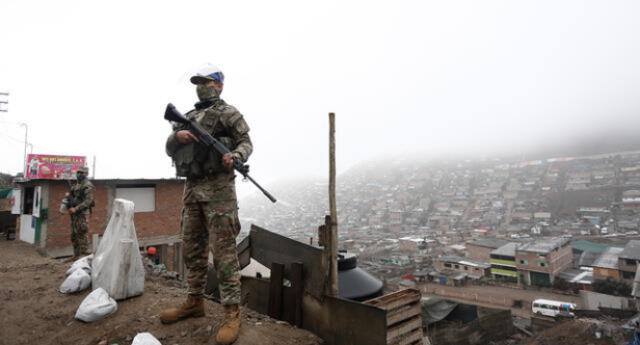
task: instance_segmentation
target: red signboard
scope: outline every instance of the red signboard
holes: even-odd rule
[[[68,156],[50,155],[28,154],[25,178],[30,179],[71,179],[75,178],[75,173],[78,168],[85,166],[86,157],[82,156]]]

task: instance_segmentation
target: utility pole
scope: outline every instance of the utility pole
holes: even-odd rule
[[[27,157],[26,152],[28,143],[27,138],[28,140],[28,125],[25,123],[20,123],[20,126],[23,126],[25,129],[24,149],[23,160],[23,169],[24,167],[23,173],[26,178],[27,166],[27,160],[26,162]]]
[[[329,112],[329,189],[328,187],[330,215],[325,215],[324,224],[318,228],[318,245],[323,247],[322,258],[323,265],[322,265],[324,280],[325,278],[324,295],[338,297],[339,296],[338,275],[338,267],[337,263],[338,259],[337,213],[336,196],[336,174],[335,151],[335,114]],[[309,243],[314,241],[312,236]]]
[[[330,224],[329,235],[330,233],[328,244],[330,257],[329,264],[329,295],[339,297],[338,280],[338,269],[337,265],[338,247],[338,243],[337,226],[338,228],[336,197],[336,170],[335,147],[335,113],[329,113],[329,121],[330,125],[329,138],[329,153],[330,157],[329,186]]]

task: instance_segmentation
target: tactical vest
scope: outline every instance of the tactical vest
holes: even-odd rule
[[[86,195],[86,190],[90,187],[88,182],[82,181],[84,182],[79,182],[74,185],[71,189],[69,195],[70,193],[70,203],[71,207],[75,207],[84,202]],[[91,210],[95,205],[95,200],[92,201],[88,208]]]
[[[208,148],[197,142],[193,142],[188,144],[182,145],[175,151],[172,157],[176,171],[176,175],[193,179],[195,179],[213,175],[227,171],[222,164],[222,157],[217,151]],[[236,147],[236,143],[232,138],[228,130],[220,120],[221,116],[228,107],[225,103],[220,103],[206,109],[199,111],[195,110],[186,114],[187,118],[192,119],[196,118],[200,125],[209,133],[217,139],[230,150]],[[183,128],[175,128],[178,130]],[[203,116],[198,120],[197,118]]]

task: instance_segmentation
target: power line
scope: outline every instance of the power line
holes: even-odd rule
[[[20,144],[24,145],[25,143],[23,139],[19,139],[11,136],[7,134],[4,132],[0,132],[0,134],[2,134],[8,139],[10,139]],[[34,144],[32,143],[28,142],[25,144],[30,145],[34,148],[39,146],[32,145]]]
[[[11,139],[19,143],[23,144],[25,143],[24,140],[13,137],[3,132],[0,132],[0,134],[3,134],[6,138]]]

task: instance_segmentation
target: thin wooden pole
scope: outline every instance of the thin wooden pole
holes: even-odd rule
[[[282,303],[283,287],[284,265],[282,264],[273,262],[271,266],[270,279],[269,295],[268,306],[268,315],[274,318],[281,320],[282,318]]]
[[[334,296],[339,296],[338,283],[337,250],[338,245],[337,226],[336,186],[336,171],[335,148],[335,113],[329,113],[329,118],[330,130],[329,134],[330,138],[329,143],[330,164],[329,179],[329,192],[330,214],[331,219],[330,234],[328,243],[329,255],[329,295]]]

